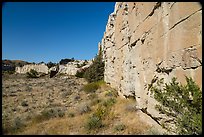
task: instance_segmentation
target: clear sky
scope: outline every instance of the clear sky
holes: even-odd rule
[[[93,58],[97,54],[98,48],[98,42],[100,42],[103,36],[108,18],[109,14],[113,12],[114,8],[115,2],[8,2],[3,4],[2,13],[2,59],[18,60],[22,60],[30,62],[34,62],[38,63],[42,61],[47,62],[51,61],[56,63],[65,58],[85,59],[88,60]]]

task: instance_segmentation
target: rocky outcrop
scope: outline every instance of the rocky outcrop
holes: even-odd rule
[[[105,81],[118,90],[119,94],[126,97],[130,96],[134,96],[136,100],[137,106],[139,109],[143,110],[153,117],[160,117],[161,115],[154,108],[155,104],[157,103],[147,90],[147,84],[149,84],[154,77],[164,78],[165,82],[169,82],[172,77],[176,76],[180,82],[185,83],[185,76],[191,76],[198,84],[202,89],[202,31],[201,27],[202,23],[202,6],[196,2],[189,2],[187,3],[181,2],[116,2],[114,12],[110,14],[104,35],[100,45],[103,51],[103,56],[105,63],[105,68],[104,77]]]
[[[15,71],[17,72],[15,73],[21,73],[26,74],[24,73],[30,72],[31,68],[32,69],[38,72],[48,74],[48,69],[47,65],[43,64],[28,64],[30,65],[25,65],[22,67],[16,67]]]
[[[22,67],[16,67],[16,70],[15,68],[16,73],[26,73],[30,71],[32,69],[37,70],[35,71],[47,74],[52,71],[56,71],[57,73],[61,73],[69,75],[75,75],[77,71],[79,71],[86,68],[90,66],[92,62],[91,60],[86,62],[84,61],[86,60],[76,60],[72,62],[68,62],[67,64],[61,65],[58,66],[58,68],[57,70],[57,66],[51,67],[50,69],[46,66],[48,65],[42,64],[33,64],[25,65]]]
[[[84,60],[79,60],[72,62],[68,62],[68,63],[63,65],[59,65],[59,68],[58,73],[61,73],[70,75],[74,75],[78,72],[76,71],[79,71],[90,66],[92,62],[93,61],[87,61],[87,62],[86,64]]]

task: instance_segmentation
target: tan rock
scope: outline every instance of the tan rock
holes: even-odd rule
[[[191,2],[187,3],[183,2],[135,2],[117,2],[114,11],[109,17],[105,32],[101,44],[103,50],[105,65],[104,80],[113,87],[116,88],[121,96],[135,96],[138,108],[147,108],[147,111],[154,116],[160,116],[154,107],[157,102],[153,97],[149,95],[149,92],[146,87],[151,81],[153,77],[164,78],[165,82],[169,82],[172,77],[177,77],[180,82],[185,83],[185,75],[190,76],[202,87],[202,36],[202,28],[201,30],[202,22],[201,18],[202,12],[202,8],[200,4],[195,2]],[[164,69],[169,70],[169,72],[162,72],[156,71],[158,67]]]
[[[15,69],[16,73],[26,73],[30,71],[32,69],[33,69],[38,72],[42,72],[43,73],[48,74],[48,69],[47,65],[43,64],[28,64],[30,65],[25,65],[22,67],[16,67],[16,71]]]

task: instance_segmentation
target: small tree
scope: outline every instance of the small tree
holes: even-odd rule
[[[48,68],[50,68],[56,66],[56,64],[51,62],[48,62],[47,64]]]
[[[59,63],[61,65],[62,65],[66,64],[70,62],[74,62],[75,60],[73,56],[71,59],[67,59],[67,58],[65,59],[61,59]]]
[[[105,65],[102,58],[102,51],[100,46],[99,53],[99,54],[95,56],[93,63],[89,67],[84,74],[84,77],[90,82],[95,82],[101,80],[103,80],[104,76],[104,65]]]
[[[176,121],[175,121],[177,128],[178,133],[181,134],[202,134],[202,93],[200,89],[196,84],[191,78],[186,77],[187,84],[186,85],[182,85],[177,82],[175,77],[171,79],[173,80],[168,84],[166,82],[164,86],[163,79],[158,80],[154,83],[148,84],[152,86],[148,88],[153,94],[154,92],[154,97],[157,101],[161,103],[161,105],[156,105],[156,109],[165,114],[168,116],[174,117]]]

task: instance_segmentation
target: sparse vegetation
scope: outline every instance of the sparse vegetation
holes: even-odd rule
[[[99,117],[95,116],[90,116],[87,121],[86,126],[85,124],[86,129],[90,130],[97,129],[102,127],[102,121]]]
[[[88,104],[82,104],[79,108],[78,110],[81,115],[85,113],[87,113],[91,111],[91,109]]]
[[[115,104],[116,103],[116,99],[114,98],[109,98],[103,102],[103,104],[105,107],[109,107]]]
[[[95,82],[89,83],[83,87],[83,90],[87,93],[92,93],[96,91],[102,84],[106,84],[105,83],[104,81],[99,81]]]
[[[45,108],[41,113],[40,115],[36,116],[33,120],[37,122],[41,122],[47,120],[48,120],[55,117],[64,117],[65,115],[65,111],[59,108]]]
[[[61,65],[66,64],[70,62],[74,62],[76,60],[73,58],[69,59],[61,59],[59,63]]]
[[[87,68],[83,68],[85,69],[78,70],[76,74],[75,75],[75,76],[80,78],[84,78],[84,73],[86,72]]]
[[[20,104],[25,107],[25,106],[29,106],[28,105],[27,101],[24,101]]]
[[[101,99],[95,98],[94,100],[93,98],[90,105],[95,105],[101,102]]]
[[[38,74],[39,76],[38,72],[33,69],[31,69],[29,73],[28,71],[26,74],[28,78],[38,78],[39,77]]]
[[[18,74],[17,77],[8,77],[5,81],[3,87],[4,92],[2,108],[3,108],[2,118],[3,124],[3,130],[4,134],[140,134],[146,127],[138,121],[137,115],[133,111],[124,113],[124,107],[126,103],[123,103],[130,100],[124,100],[122,104],[116,91],[107,85],[106,85],[104,81],[91,82],[97,85],[97,90],[89,92],[82,90],[87,82],[85,79],[79,79],[75,77],[69,77],[64,83],[61,78],[57,76],[52,79],[45,77],[40,77],[37,79],[28,79],[23,75]],[[18,115],[23,125],[18,127],[20,128],[13,133],[14,120]],[[124,130],[122,126],[115,130],[113,125],[118,125],[118,122],[126,125]],[[14,94],[16,99],[10,99],[14,97],[10,95],[10,90]],[[16,107],[15,103],[20,104],[20,107]],[[13,88],[18,89],[20,91],[13,90]],[[30,107],[25,107],[27,103]],[[29,92],[19,92],[22,91],[31,91]]]
[[[46,64],[48,67],[49,68],[53,67],[57,65],[56,63],[49,62]]]
[[[3,125],[3,129],[2,127],[3,132],[2,130],[3,134],[11,133],[9,134],[15,134],[23,130],[25,126],[25,123],[22,121],[23,120],[18,117],[16,117],[13,121],[11,125]]]
[[[74,117],[75,115],[75,113],[74,112],[70,112],[69,114],[68,112],[68,117]]]
[[[115,126],[114,129],[116,131],[123,131],[124,130],[126,126],[123,124],[119,124]]]
[[[164,85],[163,79],[159,79],[153,83],[149,89],[154,95],[155,99],[161,103],[161,105],[157,105],[156,107],[160,112],[172,117],[174,117],[177,128],[178,133],[181,134],[202,134],[202,93],[200,89],[193,80],[192,78],[186,77],[186,80],[187,84],[185,85],[180,84],[174,76],[169,84],[165,83]]]
[[[99,87],[100,86],[96,83],[90,83],[86,85],[83,87],[83,90],[88,93],[93,92],[95,92]]]
[[[107,90],[106,92],[105,90],[105,96],[113,97],[117,97],[117,93],[111,90]]]
[[[1,74],[10,74],[10,75],[15,73],[15,70],[6,70],[1,72],[3,73]]]
[[[98,108],[96,110],[93,115],[94,116],[98,117],[98,118],[102,119],[106,118],[104,117],[107,116],[109,112],[107,107],[103,106],[104,105],[99,104]]]

